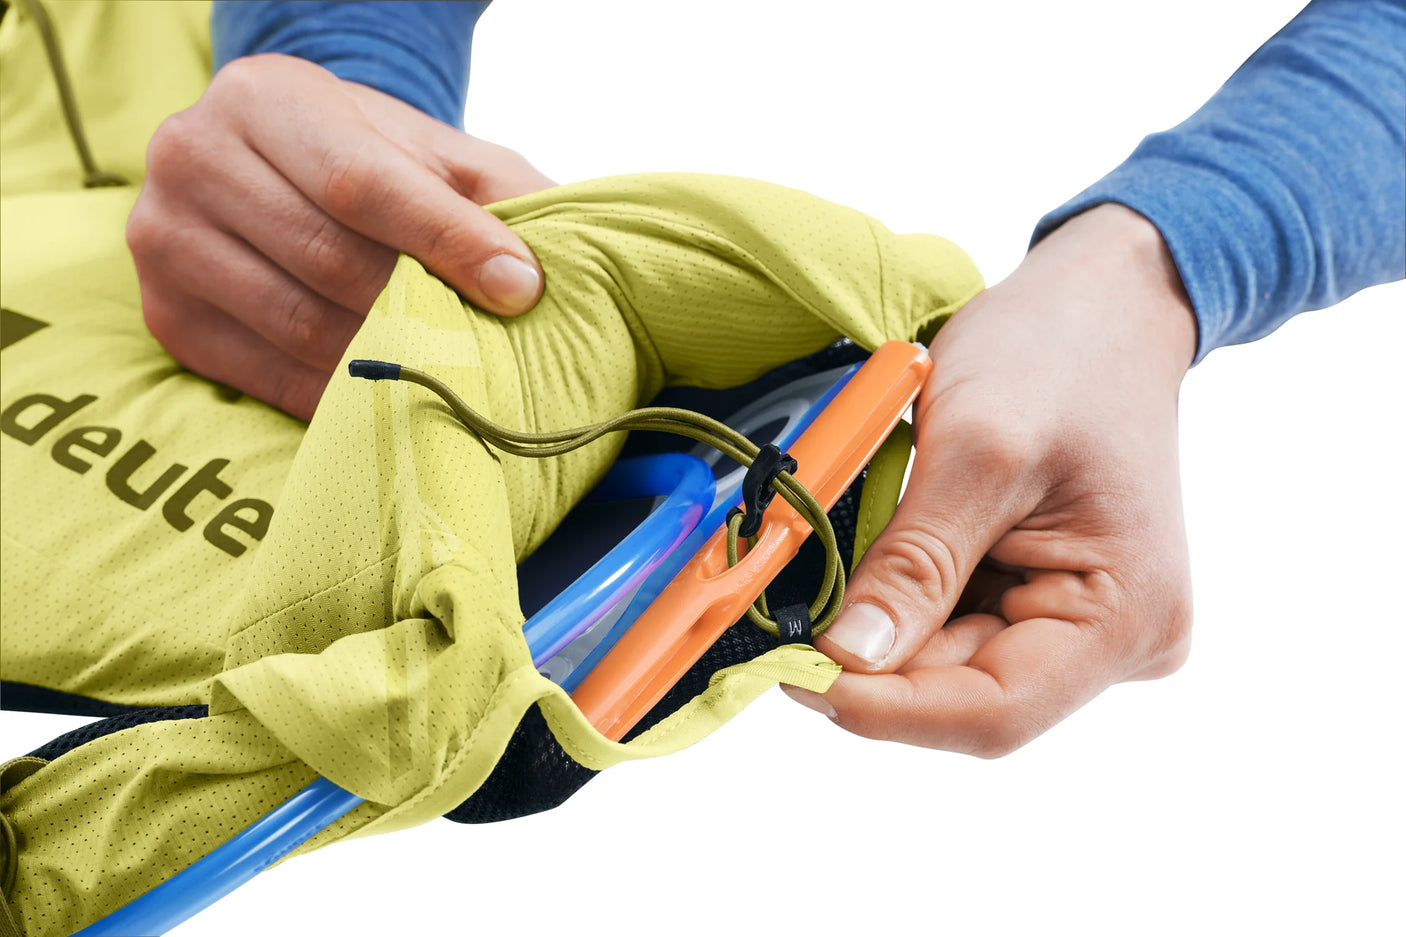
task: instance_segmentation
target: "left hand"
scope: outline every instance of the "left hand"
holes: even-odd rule
[[[536,302],[543,286],[540,268],[525,242],[480,205],[547,187],[553,183],[512,150],[476,139],[369,87],[342,80],[314,63],[283,55],[265,54],[238,59],[221,69],[197,103],[162,122],[148,147],[146,180],[129,219],[126,234],[140,283],[144,319],[153,336],[182,364],[205,377],[227,384],[305,420],[310,419],[336,366],[403,251],[410,254],[478,307],[502,314],[523,313]]]

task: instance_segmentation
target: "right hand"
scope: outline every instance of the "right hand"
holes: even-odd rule
[[[1177,392],[1197,346],[1196,319],[1170,252],[1152,222],[1120,204],[1101,204],[1065,222],[1034,248],[1010,277],[973,299],[939,331],[930,348],[934,367],[916,409],[917,454],[908,488],[891,522],[872,544],[845,591],[845,609],[816,645],[847,669],[825,695],[788,687],[788,694],[856,734],[990,757],[1003,755],[1030,741],[1115,682],[1163,677],[1179,667],[1189,650],[1192,601],[1177,463]]]
[[[198,102],[162,123],[149,145],[147,178],[127,224],[127,239],[138,272],[145,322],[155,338],[188,369],[249,394],[302,419],[310,419],[332,373],[403,251],[413,256],[477,307],[514,316],[534,307],[542,291],[542,272],[532,252],[506,225],[478,206],[554,185],[515,152],[469,136],[371,88],[342,80],[315,64],[278,54],[238,59],[220,70]]]

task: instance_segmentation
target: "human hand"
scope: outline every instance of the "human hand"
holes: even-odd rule
[[[554,184],[511,150],[473,138],[371,88],[341,80],[313,63],[281,55],[258,55],[234,61],[220,70],[199,102],[163,122],[149,145],[147,178],[127,224],[127,238],[138,272],[145,320],[152,334],[182,365],[307,420],[341,357],[390,275],[399,251],[413,255],[475,305],[500,314],[516,315],[534,306],[542,291],[542,272],[529,248],[509,228],[478,205],[548,187]]]
[[[1196,344],[1196,324],[1171,257],[1152,223],[1123,206],[1105,203],[1066,222],[1037,246],[1009,278],[974,299],[940,330],[930,349],[935,368],[916,411],[917,455],[906,494],[892,521],[866,554],[846,593],[846,608],[817,645],[847,669],[824,696],[786,686],[787,693],[856,734],[990,757],[1002,756],[1031,740],[1115,682],[1165,676],[1181,666],[1189,649],[1191,601],[1177,462],[1177,394]]]

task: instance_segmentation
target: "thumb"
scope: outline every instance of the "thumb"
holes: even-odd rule
[[[555,183],[514,150],[479,139],[446,125],[436,126],[428,151],[437,174],[468,203],[461,207],[473,216],[470,224],[483,251],[479,256],[458,256],[458,264],[446,263],[449,281],[466,297],[488,311],[511,317],[533,307],[542,295],[543,281],[541,266],[527,244],[500,219],[480,206],[553,187]]]
[[[851,671],[886,672],[900,667],[929,642],[950,615],[978,562],[1011,527],[1027,516],[1033,505],[1026,505],[1022,447],[992,443],[1002,435],[987,426],[945,427],[931,424],[923,428],[909,485],[891,521],[869,548],[845,590],[845,606],[830,628],[816,641],[819,649]]]
[[[480,206],[490,202],[547,188],[554,184],[513,150],[484,141],[418,112],[406,104],[372,88],[349,82],[343,85],[356,109],[382,139],[368,142],[367,151],[377,155],[373,176],[400,169],[393,178],[411,214],[397,225],[393,219],[378,218],[382,232],[361,232],[412,255],[477,307],[501,315],[514,316],[530,310],[541,297],[544,281],[541,267],[531,249],[502,221]],[[356,220],[339,219],[361,231]]]
[[[440,175],[471,204],[480,243],[497,252],[484,257],[459,257],[461,264],[466,260],[471,274],[452,284],[480,307],[500,315],[515,316],[533,307],[542,295],[544,280],[539,262],[528,246],[500,218],[478,206],[548,188],[555,184],[514,151],[445,127],[437,147]]]

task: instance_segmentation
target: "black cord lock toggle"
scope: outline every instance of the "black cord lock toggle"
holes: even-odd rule
[[[781,472],[795,473],[799,465],[794,458],[782,452],[773,444],[767,444],[761,448],[746,473],[742,484],[743,504],[743,519],[738,530],[739,537],[754,537],[760,530],[764,513],[775,495],[772,483]],[[729,518],[740,511],[735,507],[729,514]]]

